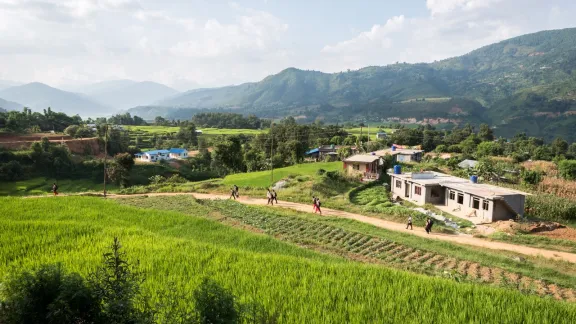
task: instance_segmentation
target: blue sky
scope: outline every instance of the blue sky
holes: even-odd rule
[[[117,79],[149,80],[164,83],[180,90],[234,84],[258,80],[289,67],[335,72],[372,65],[384,65],[396,62],[428,62],[464,54],[476,48],[516,36],[541,30],[572,27],[576,26],[576,0],[425,0],[381,1],[309,0],[247,0],[227,1],[187,0],[0,0],[0,79],[21,82],[39,82],[70,89],[89,83]]]

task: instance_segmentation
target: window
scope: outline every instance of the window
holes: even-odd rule
[[[457,202],[459,204],[463,204],[464,196],[462,193],[458,193]]]
[[[415,194],[417,195],[421,195],[421,187],[419,186],[415,186]]]
[[[480,207],[480,202],[479,198],[473,198],[472,204],[472,208],[475,209],[479,209]]]
[[[455,196],[456,196],[454,191],[450,191],[449,194],[449,199],[451,200],[455,200]]]
[[[354,164],[353,167],[354,170],[359,170],[359,165],[358,164]]]
[[[439,198],[440,196],[440,194],[437,188],[432,188],[431,191],[431,197],[434,198]]]
[[[489,201],[487,200],[483,200],[483,210],[487,210],[485,211],[489,210]]]
[[[402,183],[401,180],[396,180],[395,184],[396,182],[396,188],[400,188],[402,187]]]

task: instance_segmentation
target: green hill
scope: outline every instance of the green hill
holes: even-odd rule
[[[544,136],[549,140],[560,133],[544,131],[541,127],[525,127],[531,124],[559,125],[576,122],[572,107],[576,99],[576,79],[572,72],[576,70],[576,28],[546,31],[517,37],[481,48],[462,56],[431,63],[410,64],[400,63],[380,67],[374,66],[352,71],[331,74],[290,68],[268,77],[259,82],[213,89],[201,89],[190,91],[160,102],[153,108],[139,107],[137,112],[161,114],[171,118],[189,118],[196,109],[220,109],[254,113],[264,117],[299,116],[310,121],[320,119],[331,122],[364,119],[375,121],[385,121],[394,118],[406,119],[415,118],[419,122],[431,119],[443,119],[439,123],[487,122],[497,126],[506,125],[509,132],[527,129],[529,135]],[[568,140],[576,141],[576,135],[569,134]],[[516,120],[523,120],[521,127],[516,127]],[[548,114],[561,108],[561,114]]]

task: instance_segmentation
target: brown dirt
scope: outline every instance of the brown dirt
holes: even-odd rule
[[[29,135],[24,135],[20,136],[10,135],[8,136],[4,135],[0,136],[0,147],[11,150],[27,149],[35,142],[40,141],[42,137],[47,137],[51,143],[63,143],[69,148],[72,153],[79,154],[84,154],[89,146],[92,155],[97,155],[101,153],[99,144],[97,138],[74,139],[66,135],[44,134],[33,134]]]
[[[535,235],[544,236],[551,238],[558,239],[563,239],[567,240],[576,241],[576,229],[567,227],[565,228],[559,228],[552,231],[550,231],[535,233]]]

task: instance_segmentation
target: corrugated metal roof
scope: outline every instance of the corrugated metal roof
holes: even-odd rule
[[[379,160],[379,156],[375,155],[359,154],[350,157],[344,160],[344,162],[350,162],[367,163],[371,163],[376,161]]]

